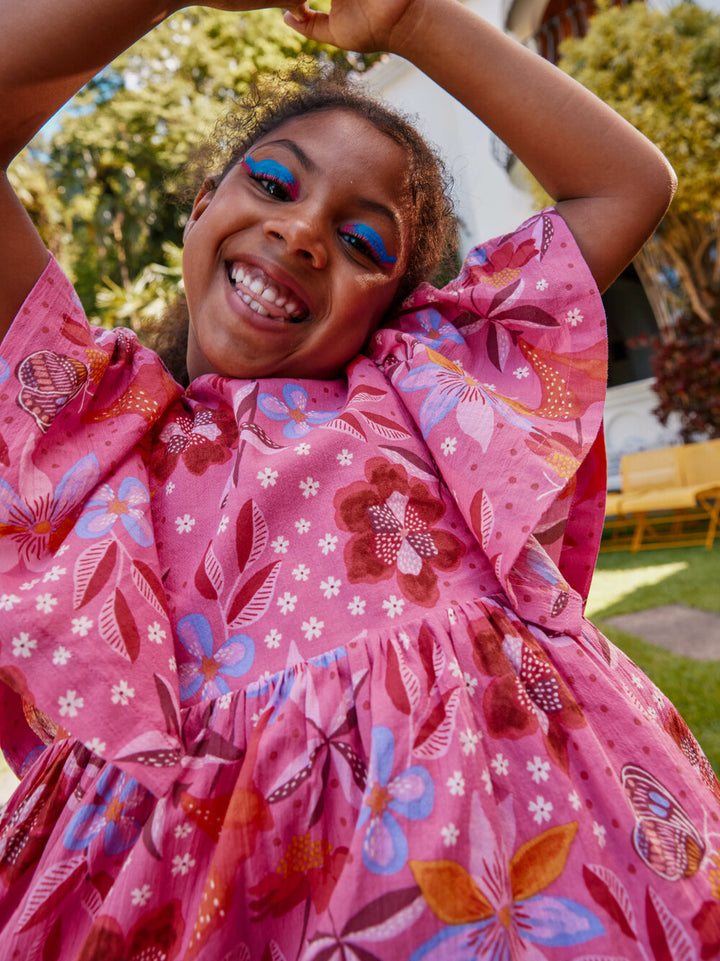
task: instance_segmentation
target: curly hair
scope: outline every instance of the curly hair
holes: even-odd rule
[[[194,196],[209,176],[217,184],[237,165],[252,145],[288,121],[308,114],[331,110],[345,110],[362,117],[403,148],[408,158],[407,196],[414,242],[411,247],[408,264],[391,307],[395,308],[421,281],[430,280],[454,257],[458,225],[450,198],[451,182],[443,162],[407,117],[365,92],[359,84],[335,67],[328,70],[314,64],[313,69],[299,68],[283,76],[266,76],[257,80],[248,92],[216,125],[212,139],[200,148],[190,162],[187,194]],[[182,302],[171,309],[153,336],[153,346],[177,378],[187,385],[187,371],[178,362],[183,352],[187,334],[187,309]]]

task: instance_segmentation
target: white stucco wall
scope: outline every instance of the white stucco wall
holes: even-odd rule
[[[369,71],[364,81],[373,91],[396,107],[409,114],[426,138],[437,147],[453,176],[456,207],[461,220],[461,254],[465,253],[474,244],[511,230],[533,212],[535,205],[527,191],[516,186],[492,155],[492,134],[478,119],[408,62],[396,56],[388,56]],[[504,26],[506,5],[496,0],[484,2],[468,0],[467,5],[498,26]]]

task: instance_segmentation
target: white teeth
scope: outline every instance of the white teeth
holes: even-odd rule
[[[266,309],[260,301],[273,305],[282,310],[290,321],[299,321],[305,313],[304,306],[286,293],[275,288],[262,271],[257,268],[244,269],[241,264],[234,264],[231,268],[229,274],[231,281],[236,287],[238,294],[244,302],[254,310],[263,316],[272,316],[271,312]],[[250,293],[257,296],[251,298]],[[238,289],[238,285],[245,289]]]

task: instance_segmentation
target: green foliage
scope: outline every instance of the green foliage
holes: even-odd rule
[[[684,440],[688,443],[697,433],[711,438],[720,437],[720,328],[715,325],[709,326],[694,314],[684,314],[676,320],[671,337],[659,346],[654,361],[656,380],[654,388],[659,400],[655,413],[664,425],[672,413],[678,413],[681,421],[681,430]]]
[[[625,7],[611,7],[600,10],[592,19],[586,38],[565,41],[561,48],[561,67],[603,99],[659,146],[676,169],[680,184],[672,209],[677,214],[690,214],[710,221],[717,215],[720,192],[720,74],[720,16],[690,3],[681,3],[665,13],[637,1]]]
[[[187,210],[174,199],[187,158],[211,133],[215,122],[258,73],[280,73],[303,56],[333,60],[348,69],[364,69],[364,58],[308,42],[284,24],[278,10],[263,10],[243,15],[208,9],[186,8],[164,22],[92,80],[66,109],[50,142],[39,139],[13,163],[11,178],[35,220],[45,242],[71,276],[90,317],[109,325],[128,322],[133,306],[153,317],[160,301],[171,299],[171,287],[177,277],[174,245],[179,244]],[[106,288],[99,294],[97,287],[102,280]]]

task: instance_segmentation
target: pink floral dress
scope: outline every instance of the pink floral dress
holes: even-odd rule
[[[4,959],[271,961],[533,959],[688,961],[720,954],[719,790],[707,761],[676,711],[642,673],[582,618],[602,526],[605,482],[601,435],[606,338],[600,295],[562,219],[546,210],[512,234],[473,249],[458,279],[442,290],[422,286],[337,381],[235,380],[203,375],[184,393],[130,332],[90,330],[68,281],[51,261],[0,348],[0,682],[2,748],[23,779],[0,824],[0,956]]]

